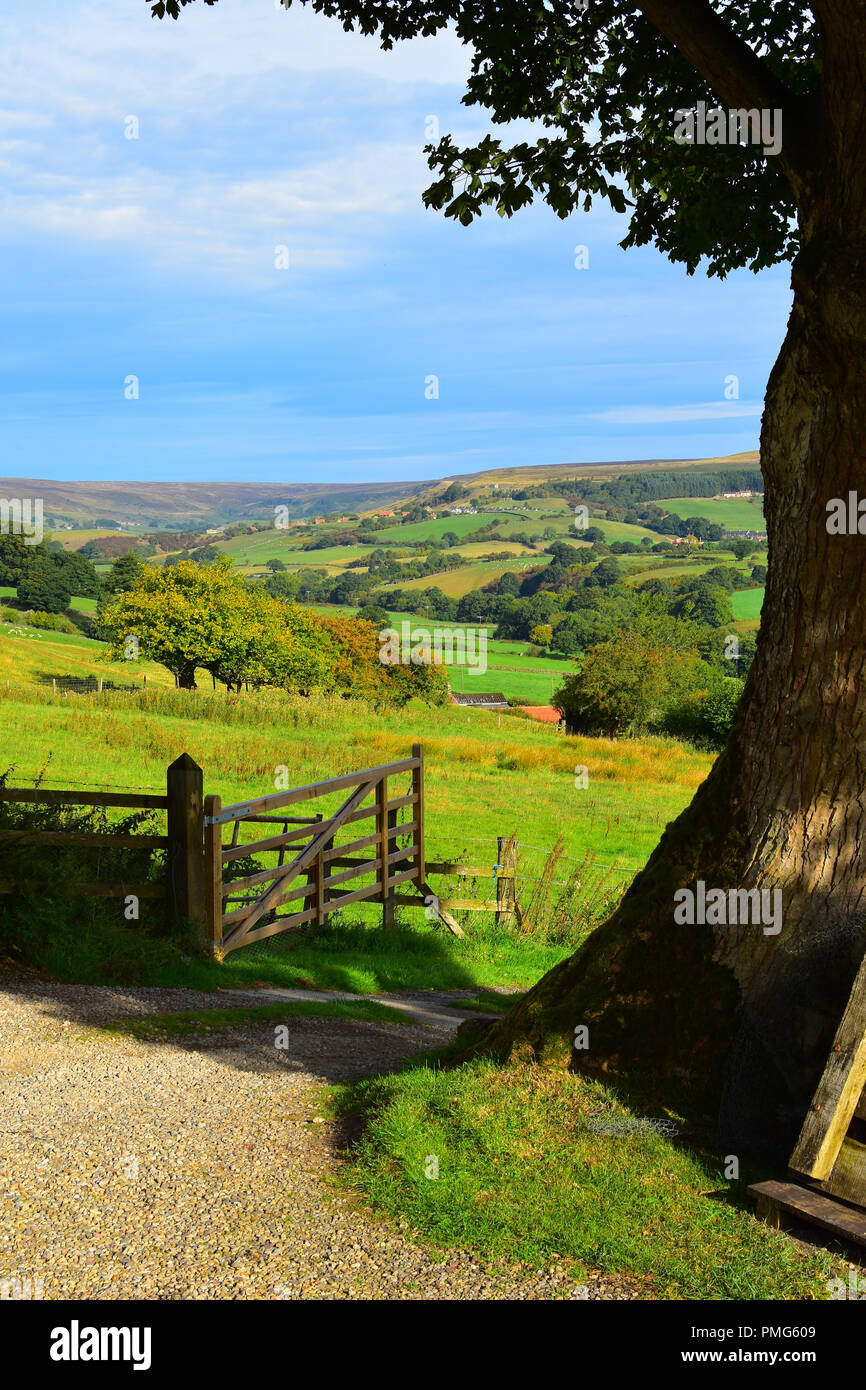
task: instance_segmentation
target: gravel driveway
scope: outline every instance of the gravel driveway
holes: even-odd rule
[[[110,1018],[261,1002],[250,996],[200,994],[187,990],[81,987],[16,975],[0,983],[0,1280],[41,1280],[45,1299],[477,1299],[634,1298],[626,1283],[591,1277],[577,1288],[564,1270],[537,1270],[456,1254],[439,1259],[326,1180],[340,1165],[329,1144],[329,1124],[316,1121],[319,1085],[394,1067],[403,1056],[444,1041],[447,1024],[396,1026],[322,1019],[288,1018],[290,1048],[275,1049],[273,1020],[205,1036],[148,1041],[105,1034],[98,1025]]]

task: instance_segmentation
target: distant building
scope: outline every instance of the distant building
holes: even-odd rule
[[[741,539],[752,541],[767,541],[767,532],[754,530],[744,531],[739,530],[735,531],[724,530],[721,538],[734,540]]]
[[[491,709],[505,709],[509,707],[506,697],[500,692],[474,693],[458,693],[452,691],[452,700],[456,705],[464,707],[473,707]]]

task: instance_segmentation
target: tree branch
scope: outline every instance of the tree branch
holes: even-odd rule
[[[638,7],[648,21],[666,37],[705,79],[720,98],[735,108],[782,109],[785,133],[782,153],[777,157],[795,192],[799,191],[809,168],[808,150],[811,142],[806,138],[804,108],[808,103],[791,91],[715,9],[705,0],[637,0]]]

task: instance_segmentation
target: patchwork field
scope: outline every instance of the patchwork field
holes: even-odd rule
[[[407,581],[397,586],[408,590],[436,587],[450,597],[461,597],[472,590],[480,587],[507,572],[522,573],[550,562],[550,556],[539,555],[494,562],[483,562],[456,570]]]
[[[657,505],[684,519],[691,516],[704,517],[710,522],[731,530],[765,530],[765,523],[761,498],[751,501],[744,499],[713,499],[693,498],[660,500]]]
[[[737,620],[756,621],[760,619],[765,590],[761,588],[737,591],[731,595],[732,609]]]

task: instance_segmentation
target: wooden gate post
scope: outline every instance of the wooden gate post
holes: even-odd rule
[[[204,801],[205,826],[204,831],[204,851],[205,937],[207,946],[216,960],[221,961],[223,957],[222,945],[223,927],[222,866],[222,828],[220,824],[214,824],[213,819],[221,810],[222,803],[219,795],[208,795]]]
[[[168,908],[170,920],[177,926],[185,919],[191,922],[203,933],[206,922],[203,805],[203,771],[186,752],[167,768],[167,834]]]
[[[516,897],[517,842],[513,836],[508,838],[498,837],[497,844],[497,864],[500,870],[505,870],[512,876],[504,877],[497,871],[496,886],[497,910],[497,925],[512,926],[515,918]]]

